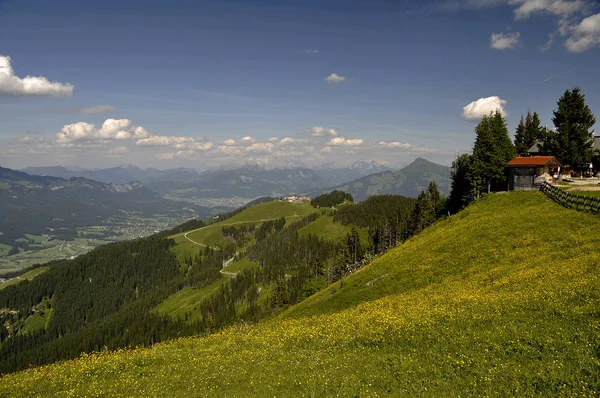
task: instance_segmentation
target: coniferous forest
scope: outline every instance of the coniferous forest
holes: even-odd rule
[[[442,213],[439,208],[443,200],[433,182],[416,200],[394,195],[377,196],[360,203],[341,206],[338,210],[320,210],[293,222],[282,217],[263,222],[224,226],[220,229],[223,244],[219,247],[198,247],[195,253],[178,259],[173,249],[176,242],[168,236],[203,227],[231,218],[251,205],[206,221],[191,220],[172,229],[142,239],[105,245],[72,260],[56,261],[45,265],[50,269],[35,278],[0,290],[0,322],[8,327],[0,330],[0,372],[4,373],[75,357],[81,353],[132,346],[150,346],[157,342],[181,336],[208,334],[239,321],[253,322],[298,302],[337,281],[435,221]],[[156,307],[171,295],[187,288],[200,289],[221,280],[219,287],[199,304],[194,312],[176,318],[156,312]],[[333,221],[352,228],[343,239],[331,239],[298,233],[302,229],[322,217],[333,215]],[[224,278],[221,272],[225,262],[246,259],[258,266],[237,272],[232,278]],[[353,199],[343,192],[335,192],[317,199],[319,206],[329,207]],[[368,243],[360,239],[357,228],[368,228]],[[258,204],[274,199],[264,198],[254,202]],[[33,328],[31,319],[37,319],[38,326]]]

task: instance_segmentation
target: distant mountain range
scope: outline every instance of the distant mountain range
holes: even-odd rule
[[[52,176],[66,178],[83,177],[105,183],[123,184],[135,181],[141,182],[146,187],[156,192],[178,198],[218,198],[235,197],[252,198],[264,196],[276,196],[300,193],[322,188],[326,188],[359,178],[374,173],[391,169],[376,162],[358,161],[346,167],[328,167],[315,170],[298,167],[269,169],[259,164],[247,164],[240,166],[207,170],[200,172],[186,168],[159,170],[151,168],[145,169],[130,165],[97,170],[75,170],[61,166],[49,167],[31,167],[21,170],[26,173],[44,176]]]
[[[108,184],[81,177],[75,177],[68,179],[57,177],[30,175],[26,173],[0,167],[0,243],[11,245],[18,239],[23,239],[25,234],[39,235],[50,234],[65,238],[77,236],[76,228],[93,225],[100,225],[110,218],[125,218],[127,214],[135,214],[145,217],[155,217],[159,214],[166,214],[181,219],[192,217],[208,217],[211,213],[211,209],[190,204],[168,200],[137,182],[122,184]]]
[[[451,168],[446,166],[439,165],[422,158],[417,158],[411,164],[397,171],[385,171],[369,175],[334,187],[336,189],[351,193],[356,201],[362,201],[373,195],[390,194],[407,196],[408,197],[415,197],[429,185],[430,181],[435,181],[438,186],[439,191],[444,195],[448,195],[450,191],[451,174]],[[311,196],[325,192],[323,190],[310,191]]]
[[[130,165],[97,170],[75,170],[64,167],[39,167],[23,169],[29,173],[66,178],[83,177],[106,183],[121,184],[138,181],[146,188],[169,198],[192,200],[202,198],[228,198],[232,197],[253,198],[264,196],[278,196],[299,193],[316,195],[335,188],[350,192],[359,201],[376,194],[397,194],[412,197],[416,197],[422,189],[426,188],[431,180],[435,180],[443,194],[448,195],[450,188],[450,168],[417,158],[413,163],[397,171],[375,161],[368,162],[358,161],[345,167],[329,166],[318,169],[313,169],[297,167],[269,169],[262,165],[250,163],[240,166],[207,170],[201,172],[187,168],[160,170],[151,168],[145,169]]]
[[[30,167],[19,170],[32,175],[60,177],[67,179],[74,177],[82,177],[105,183],[123,184],[135,181],[142,182],[147,182],[156,179],[164,178],[168,179],[174,176],[190,176],[197,175],[196,170],[185,168],[162,170],[151,168],[144,169],[133,165],[123,165],[115,167],[95,170],[88,170],[84,169],[59,166],[43,167]]]
[[[154,220],[163,216],[171,220],[182,220],[192,218],[206,218],[218,212],[231,210],[233,202],[243,202],[266,196],[274,197],[295,194],[314,196],[336,189],[351,193],[356,201],[362,201],[373,195],[391,194],[415,197],[432,181],[436,182],[441,193],[447,196],[450,190],[450,169],[418,157],[412,164],[394,172],[375,162],[359,162],[343,168],[332,167],[315,170],[304,168],[267,169],[259,165],[247,165],[241,168],[209,170],[199,173],[195,170],[182,168],[169,170],[143,169],[133,166],[123,166],[99,170],[75,170],[64,167],[43,167],[25,169],[42,175],[35,175],[0,167],[0,243],[13,247],[27,247],[26,242],[32,240],[25,235],[49,235],[62,240],[76,239],[79,228],[111,224],[114,232],[115,226],[134,223],[141,219]],[[74,175],[94,176],[102,181]]]

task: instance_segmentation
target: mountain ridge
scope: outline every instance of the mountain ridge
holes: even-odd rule
[[[330,188],[344,191],[352,194],[356,201],[362,201],[373,195],[381,195],[386,194],[401,195],[409,197],[416,197],[422,190],[426,189],[429,182],[434,181],[438,186],[439,191],[444,195],[448,195],[450,191],[451,172],[451,168],[446,166],[440,165],[420,157],[418,157],[410,164],[396,171],[384,171],[368,175]],[[309,193],[311,196],[325,192],[324,190],[316,190]]]

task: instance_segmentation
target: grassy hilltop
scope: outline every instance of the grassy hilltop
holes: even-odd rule
[[[251,326],[242,324],[206,338],[185,338],[148,348],[84,355],[79,359],[31,369],[0,378],[0,396],[379,396],[538,395],[597,396],[600,390],[600,298],[598,266],[600,262],[600,218],[562,208],[535,191],[491,195],[449,219],[440,221],[363,269],[288,310],[279,317]]]

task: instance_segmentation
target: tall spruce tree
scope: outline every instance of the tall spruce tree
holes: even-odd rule
[[[555,126],[555,131],[547,133],[543,143],[543,151],[550,153],[560,159],[565,165],[569,165],[575,169],[581,169],[583,163],[587,163],[592,159],[593,153],[592,145],[593,143],[593,132],[592,128],[595,123],[595,118],[590,109],[585,102],[585,97],[581,92],[580,88],[577,87],[572,90],[566,90],[562,97],[557,101],[558,109],[553,112],[554,116],[552,120]]]
[[[517,154],[521,155],[525,153],[529,148],[527,147],[525,135],[526,132],[525,121],[522,115],[519,124],[517,127],[514,140],[514,144],[517,152]]]
[[[552,120],[554,123],[555,131],[549,131],[546,133],[542,143],[542,150],[555,156],[563,162],[563,164],[568,165],[575,169],[582,169],[582,163],[587,163],[592,159],[593,153],[592,147],[594,136],[594,131],[591,127],[597,122],[592,112],[585,102],[585,95],[582,94],[580,88],[576,87],[572,90],[567,90],[557,102],[558,109],[554,111],[554,116]]]
[[[544,135],[543,129],[537,112],[531,113],[529,110],[525,118],[522,116],[516,131],[514,144],[518,155],[526,154],[528,151],[537,141],[542,139]]]
[[[472,156],[468,154],[462,154],[452,163],[451,184],[451,191],[449,196],[447,205],[448,209],[451,213],[456,213],[473,201],[474,197],[474,190],[472,164]]]
[[[503,189],[506,182],[505,167],[507,162],[511,160],[516,154],[515,148],[509,137],[505,120],[499,110],[487,116],[485,116],[476,128],[476,139],[473,151],[473,172],[477,198],[484,188],[489,194],[493,186],[497,186]]]
[[[417,198],[410,221],[409,228],[407,232],[408,237],[413,236],[419,233],[428,226],[434,223],[436,219],[435,207],[434,206],[432,194],[437,195],[429,189],[420,193]],[[437,192],[438,198],[439,201],[439,192]],[[438,189],[434,187],[436,192]]]

